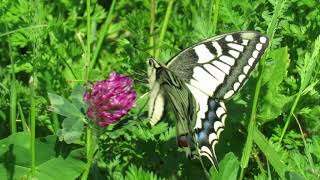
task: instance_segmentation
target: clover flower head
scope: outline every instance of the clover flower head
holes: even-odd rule
[[[109,79],[104,80],[100,81],[96,81],[94,84],[90,83],[87,84],[87,90],[84,94],[84,101],[88,104],[88,108],[86,113],[88,118],[96,122],[101,126],[106,126],[110,124],[118,121],[130,111],[135,105],[136,93],[133,89],[133,80],[123,75],[119,74],[113,71],[110,75]]]

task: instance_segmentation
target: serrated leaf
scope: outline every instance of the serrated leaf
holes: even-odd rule
[[[130,165],[127,172],[126,171],[126,175],[124,179],[131,180],[138,180],[136,179],[143,180],[157,180],[159,179],[159,180],[162,178],[159,178],[154,174],[152,173],[154,172],[150,172],[146,171],[140,167],[139,168],[134,165]]]
[[[314,80],[313,76],[312,76],[315,70],[316,65],[320,63],[320,59],[318,56],[320,49],[320,37],[319,35],[315,41],[314,49],[311,55],[308,53],[306,53],[304,59],[301,59],[301,57],[298,61],[298,71],[301,78],[301,81],[300,92],[304,91],[304,90],[308,85],[313,78]]]
[[[284,110],[286,104],[290,102],[294,98],[291,96],[287,96],[281,93],[281,83],[285,80],[287,73],[287,69],[290,63],[289,56],[287,48],[281,48],[272,52],[271,56],[273,60],[271,66],[264,71],[263,78],[266,88],[266,94],[263,98],[263,101],[261,109],[257,117],[265,122],[274,119],[280,115]]]

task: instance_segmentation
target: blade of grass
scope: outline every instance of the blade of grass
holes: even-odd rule
[[[15,61],[13,57],[12,58],[11,44],[8,35],[8,40],[9,52],[11,67],[11,80],[10,95],[10,126],[11,134],[15,134],[17,132],[16,121],[17,99],[17,92],[16,85],[15,68]]]
[[[267,50],[266,55],[261,59],[260,64],[260,72],[255,91],[252,108],[248,127],[248,134],[243,152],[240,165],[241,165],[241,168],[240,175],[239,179],[242,179],[244,174],[244,169],[248,166],[249,158],[251,153],[253,142],[253,132],[255,125],[255,117],[257,109],[258,102],[262,84],[262,77],[264,70],[266,60],[269,54],[269,50]],[[270,47],[272,42],[274,34],[275,33],[278,22],[279,16],[281,15],[281,11],[285,2],[285,0],[278,0],[272,18],[267,31],[267,34],[270,40]]]
[[[155,56],[156,59],[160,58],[159,57],[160,52],[160,48],[163,42],[163,41],[167,28],[171,14],[173,6],[174,0],[170,0],[166,10],[165,18],[161,28],[160,35],[156,51]]]
[[[96,45],[93,56],[92,61],[90,65],[90,69],[92,69],[96,63],[98,55],[99,55],[101,47],[106,36],[108,32],[112,18],[113,13],[115,6],[116,0],[113,0],[111,4],[111,6],[109,10],[108,15],[103,25],[102,26],[99,36],[99,38]]]
[[[22,123],[23,131],[25,132],[29,132],[30,130],[28,126],[28,124],[25,118],[22,108],[20,103],[18,101],[17,106],[18,104],[18,110]]]
[[[220,0],[215,0],[214,9],[213,24],[213,34],[216,34],[217,25],[219,12],[219,6]]]
[[[35,175],[35,166],[36,168],[35,159],[36,154],[35,149],[35,128],[36,128],[35,124],[36,118],[35,120],[36,114],[35,96],[35,82],[34,82],[35,77],[35,73],[32,74],[32,79],[30,83],[30,100],[31,104],[30,111],[30,120],[31,138],[31,161],[32,159],[31,168],[31,174],[33,178]]]
[[[33,41],[32,46],[32,52],[33,56],[31,60],[32,64],[33,67],[31,76],[29,81],[30,95],[30,126],[31,140],[30,144],[31,154],[31,176],[34,177],[36,176],[36,150],[35,146],[36,130],[36,99],[35,101],[36,95],[37,75],[37,71],[36,66],[37,68],[37,62],[40,58],[39,53],[39,48],[40,44],[41,44],[39,35],[40,33],[40,29],[38,28],[36,29],[31,29],[32,32],[31,35]],[[43,9],[40,7],[43,7],[40,1],[38,0],[33,1],[35,2],[30,2],[30,6],[29,4],[30,10],[30,17],[32,17],[32,23],[37,25],[41,24],[41,16],[43,13]]]
[[[84,81],[87,82],[89,77],[90,66],[91,54],[91,4],[90,0],[88,0],[86,1],[87,11],[86,9],[87,17],[87,42],[86,46],[85,67],[85,72],[83,78]]]
[[[152,0],[150,2],[150,34],[149,43],[150,47],[152,47],[151,51],[150,49],[150,53],[152,56],[156,56],[155,55],[154,40],[155,38],[153,34],[154,30],[155,22],[155,2],[156,1]]]

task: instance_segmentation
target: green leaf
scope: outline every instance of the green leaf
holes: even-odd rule
[[[56,180],[57,179],[76,179],[82,173],[85,168],[85,163],[81,161],[80,160],[80,159],[82,155],[82,150],[74,150],[69,154],[67,158],[57,157],[59,158],[53,158],[38,166],[37,167],[36,176],[40,179]]]
[[[253,135],[253,139],[254,141],[265,155],[267,159],[280,177],[284,177],[284,172],[285,174],[286,167],[281,160],[281,155],[279,155],[269,143],[262,133],[255,127],[254,130]]]
[[[240,166],[240,164],[236,156],[232,153],[227,153],[229,154],[226,154],[222,161],[219,164],[219,170],[218,172],[213,169],[215,168],[211,168],[210,172],[212,173],[211,178],[213,180],[213,179],[224,180],[236,180],[237,178],[238,171]]]
[[[84,162],[81,161],[81,152],[83,151],[77,150],[73,151],[65,158],[59,157],[55,151],[57,137],[53,135],[45,137],[36,139],[36,177],[39,179],[47,179],[51,180],[58,179],[74,179],[79,176],[82,172],[84,168]],[[19,132],[8,137],[4,139],[0,140],[0,177],[4,179],[26,179],[31,171],[30,133]]]
[[[298,71],[300,75],[301,79],[301,81],[300,92],[304,91],[304,90],[309,84],[311,80],[315,80],[314,76],[313,76],[317,63],[319,64],[320,62],[319,54],[320,48],[320,36],[318,36],[315,42],[314,49],[311,55],[308,53],[307,52],[304,59],[299,59],[298,64]],[[317,71],[316,73],[318,73]]]
[[[55,112],[61,115],[72,118],[74,117],[83,118],[83,114],[81,112],[75,105],[71,103],[66,99],[58,95],[50,93],[48,93],[49,98],[52,106]]]
[[[62,124],[62,129],[59,129],[57,133],[58,136],[60,141],[64,140],[67,144],[75,143],[80,140],[81,137],[83,133],[84,125],[83,121],[79,118],[75,117],[69,117],[65,118]]]
[[[265,84],[266,88],[266,95],[263,96],[263,101],[260,113],[258,114],[258,118],[264,122],[272,120],[278,117],[281,113],[285,112],[286,106],[288,103],[292,101],[293,97],[284,95],[281,91],[281,84],[285,79],[287,75],[287,69],[290,63],[289,56],[287,48],[281,48],[272,52],[271,56],[273,60],[271,63],[270,67],[266,68],[263,75],[263,80]]]
[[[305,180],[305,178],[304,178],[297,173],[295,172],[287,172],[285,175],[286,179],[289,180]]]
[[[127,172],[126,171],[126,175],[124,179],[129,180],[157,180],[159,179],[159,180],[162,178],[159,178],[154,174],[152,173],[154,172],[150,172],[146,171],[140,167],[139,168],[134,165],[130,165]]]
[[[73,90],[72,93],[69,98],[75,106],[79,109],[85,109],[86,107],[86,105],[83,100],[83,96],[85,91],[85,88],[83,86],[77,85],[76,85]]]

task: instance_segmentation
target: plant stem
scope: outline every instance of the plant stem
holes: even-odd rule
[[[87,133],[86,131],[86,153],[87,161],[86,168],[81,178],[83,180],[87,180],[88,178],[88,177],[90,171],[93,158],[92,157],[92,134],[91,127],[89,127],[89,124],[86,129]]]
[[[59,129],[59,125],[58,114],[54,112],[52,114],[53,124],[53,128],[55,133],[57,133],[57,132]]]
[[[305,153],[307,157],[311,167],[312,169],[316,168],[314,166],[314,164],[311,154],[307,149],[307,143],[305,138],[304,135],[301,125],[299,122],[298,118],[293,114],[293,116],[295,119],[298,125],[301,135],[301,137],[304,143],[305,149]]]
[[[154,56],[155,56],[154,40],[155,39],[154,36],[153,31],[154,33],[155,17],[155,2],[156,1],[152,0],[150,2],[150,34],[149,43],[150,47],[152,47],[151,51],[150,52],[151,55]]]
[[[301,96],[301,93],[299,92],[295,99],[295,100],[290,110],[288,117],[286,118],[286,122],[281,134],[280,138],[278,142],[278,145],[280,148],[281,144],[281,143],[285,134],[286,131],[290,123],[291,119],[292,116],[299,101]]]
[[[35,149],[35,124],[36,119],[35,118],[36,114],[35,99],[35,73],[33,73],[31,82],[30,83],[30,91],[31,101],[30,116],[30,120],[31,138],[31,161],[32,159],[31,167],[31,171],[32,177],[35,177],[35,166],[36,168],[35,159],[36,154]]]
[[[113,0],[111,6],[109,10],[108,15],[103,25],[102,26],[101,33],[99,34],[99,38],[95,48],[91,64],[90,63],[90,68],[91,70],[94,66],[96,62],[98,56],[100,52],[101,47],[106,35],[107,35],[111,22],[114,9],[116,1],[117,0]]]
[[[36,164],[36,150],[35,146],[36,130],[36,102],[35,98],[36,94],[37,76],[36,71],[37,73],[37,61],[39,58],[39,54],[38,52],[40,44],[41,44],[39,35],[40,31],[37,29],[31,29],[32,33],[32,37],[34,41],[32,44],[33,50],[33,55],[32,62],[33,70],[29,81],[30,89],[30,128],[31,140],[30,144],[31,154],[31,176],[35,178]],[[33,20],[32,24],[40,24],[41,22],[41,17],[40,15],[42,10],[41,8],[40,1],[36,0],[29,5],[32,9],[30,12]]]
[[[255,117],[257,109],[257,106],[261,89],[262,84],[262,80],[265,66],[266,60],[269,54],[269,51],[267,50],[265,57],[261,59],[260,66],[261,68],[255,91],[251,113],[249,121],[248,130],[248,134],[243,152],[240,165],[241,165],[241,170],[239,179],[243,178],[245,168],[248,166],[249,158],[251,153],[253,142],[253,132],[255,128],[256,120],[255,122]],[[274,33],[275,33],[281,11],[284,4],[285,0],[278,0],[273,15],[272,19],[267,30],[267,33],[269,37],[270,45],[271,47],[271,43],[273,39]]]
[[[158,59],[159,57],[160,52],[160,48],[163,42],[163,41],[167,28],[171,14],[173,6],[174,0],[170,0],[168,5],[167,8],[164,21],[161,28],[160,35],[157,48],[155,55],[155,58]]]
[[[15,62],[13,56],[12,58],[11,45],[9,38],[8,36],[8,38],[9,50],[11,66],[11,79],[10,96],[10,126],[11,134],[15,134],[17,132],[16,121],[17,99],[17,92],[16,85],[15,68]]]
[[[90,60],[91,54],[90,56],[91,46],[91,15],[91,4],[90,0],[88,0],[86,1],[87,9],[87,42],[86,61],[86,71],[84,77],[84,81],[87,82],[89,77]],[[91,141],[92,136],[91,127],[88,125],[87,124],[86,131],[86,157],[87,161],[86,168],[81,178],[83,180],[87,180],[90,170],[92,162],[91,149],[92,146]]]
[[[28,123],[27,123],[24,115],[23,112],[22,108],[20,103],[19,102],[17,103],[18,107],[18,111],[20,115],[21,120],[24,133],[25,132],[29,132]]]
[[[4,36],[8,35],[21,31],[31,29],[32,30],[33,29],[47,27],[49,26],[47,25],[43,24],[45,25],[36,25],[27,27],[21,28],[14,30],[4,33],[0,34],[0,38]]]
[[[83,78],[85,82],[87,82],[89,78],[90,65],[91,55],[91,4],[90,0],[87,0],[86,2],[87,8],[86,13],[87,11],[87,44],[86,54],[85,71],[84,76]]]
[[[217,24],[218,21],[219,7],[220,0],[215,0],[214,10],[213,23],[213,34],[216,34]]]

